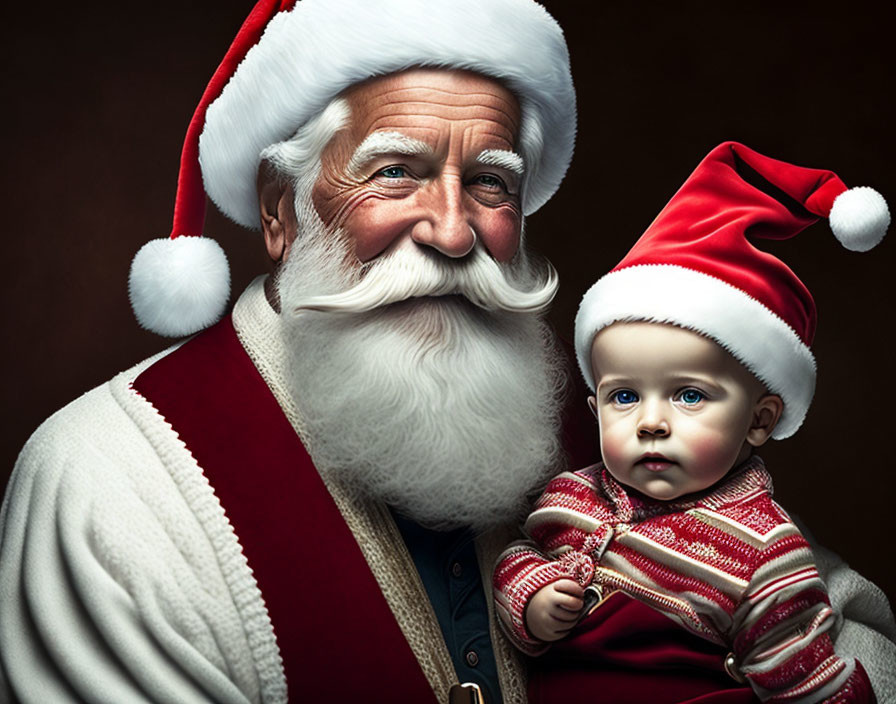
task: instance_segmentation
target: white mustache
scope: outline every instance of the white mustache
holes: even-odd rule
[[[545,262],[543,274],[524,290],[513,285],[508,269],[494,261],[478,244],[463,261],[450,260],[424,251],[399,249],[371,265],[357,284],[340,293],[312,296],[294,303],[293,313],[308,311],[347,313],[361,313],[413,298],[461,295],[480,308],[489,311],[502,311],[516,313],[539,313],[546,309],[556,294],[559,282],[556,270],[549,262]]]

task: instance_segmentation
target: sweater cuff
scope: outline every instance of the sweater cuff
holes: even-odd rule
[[[579,575],[575,569],[569,569],[576,565],[577,561],[561,559],[544,563],[531,569],[511,584],[504,584],[501,590],[496,584],[495,595],[501,622],[514,645],[523,652],[529,655],[539,655],[545,652],[550,644],[535,638],[528,631],[525,624],[525,611],[532,597],[542,588],[562,579],[570,579],[579,582]]]

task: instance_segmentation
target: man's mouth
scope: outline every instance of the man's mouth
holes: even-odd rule
[[[413,296],[387,304],[382,308],[414,308],[420,306],[434,305],[445,306],[454,306],[461,305],[471,307],[477,306],[461,293],[447,293],[445,294]]]
[[[640,465],[652,472],[661,472],[666,470],[674,464],[674,461],[667,458],[661,454],[657,453],[644,453],[634,464]]]

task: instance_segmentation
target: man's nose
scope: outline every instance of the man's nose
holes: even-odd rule
[[[652,438],[665,437],[669,435],[671,430],[667,419],[663,412],[661,404],[656,402],[652,403],[648,402],[642,404],[641,413],[638,420],[637,433],[639,438]]]
[[[463,257],[473,249],[477,235],[464,208],[464,188],[461,178],[450,175],[443,175],[429,185],[425,194],[421,194],[423,202],[421,216],[412,228],[411,235],[412,239],[419,244],[431,247],[448,257],[457,258]]]

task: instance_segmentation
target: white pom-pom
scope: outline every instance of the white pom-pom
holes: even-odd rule
[[[129,297],[139,324],[148,330],[167,337],[179,337],[192,334],[212,325],[223,315],[230,295],[230,278],[228,262],[222,248],[215,240],[204,237],[181,236],[174,239],[166,238],[149,241],[139,250],[132,262],[129,279]]]
[[[829,217],[830,226],[834,234],[846,249],[859,252],[869,251],[882,241],[890,222],[890,215],[887,204],[881,194],[869,187],[856,187],[841,193],[834,201]]]

